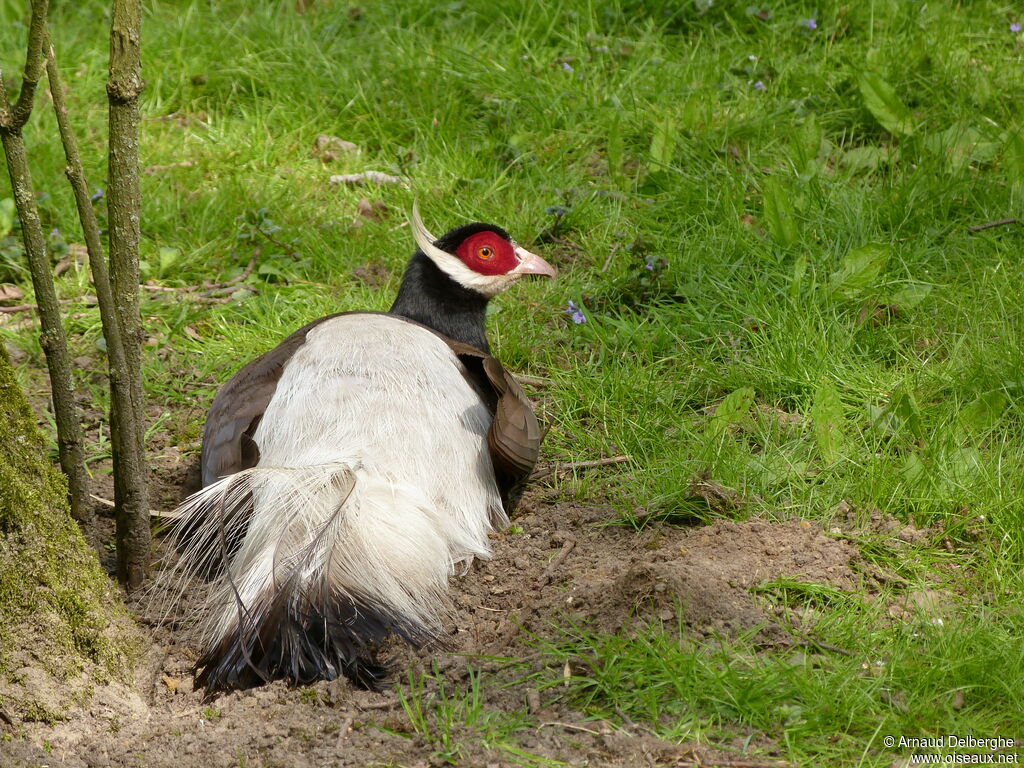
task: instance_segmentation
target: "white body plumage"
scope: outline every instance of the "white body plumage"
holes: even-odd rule
[[[178,571],[202,570],[193,566],[209,557],[210,542],[241,541],[214,583],[201,632],[203,648],[240,646],[234,662],[243,665],[263,628],[278,610],[326,622],[320,603],[353,600],[358,610],[341,620],[359,621],[359,609],[384,616],[392,629],[416,638],[437,635],[443,615],[447,580],[459,563],[490,556],[488,531],[506,521],[485,439],[492,417],[485,403],[464,375],[464,367],[445,341],[421,326],[388,315],[352,314],[329,319],[312,329],[288,363],[253,438],[261,453],[257,466],[220,480],[191,497],[182,508],[194,544],[185,543]],[[236,525],[237,511],[252,504],[243,530]]]

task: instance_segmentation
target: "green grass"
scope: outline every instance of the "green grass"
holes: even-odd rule
[[[1007,620],[984,608],[939,625],[931,619],[880,632],[877,616],[855,610],[823,620],[818,632],[831,641],[862,649],[848,657],[803,648],[800,652],[764,654],[748,642],[697,645],[684,634],[649,628],[630,638],[602,636],[581,629],[567,633],[565,643],[545,648],[555,660],[573,663],[578,672],[567,695],[571,702],[593,716],[650,724],[657,733],[669,739],[751,743],[755,750],[776,747],[790,760],[800,765],[890,765],[894,757],[881,747],[885,736],[945,737],[949,734],[1012,734],[1019,729],[1022,693],[1016,682],[1023,672],[1020,616]]]
[[[258,267],[232,304],[210,306],[148,292],[143,309],[152,342],[145,370],[151,401],[167,409],[207,402],[229,372],[312,317],[353,308],[386,308],[412,246],[403,222],[415,195],[435,232],[469,219],[492,220],[560,264],[560,281],[523,287],[497,301],[490,329],[493,345],[512,369],[548,378],[546,460],[568,461],[627,452],[631,463],[565,479],[563,498],[609,499],[627,523],[638,506],[653,520],[704,520],[715,514],[691,496],[689,482],[699,472],[744,494],[743,515],[805,518],[829,526],[838,502],[877,506],[905,523],[943,527],[946,534],[907,553],[868,536],[854,541],[865,557],[917,584],[943,584],[957,597],[952,617],[940,626],[886,621],[871,608],[819,594],[818,636],[852,653],[811,667],[740,642],[714,649],[653,629],[634,640],[593,636],[584,627],[545,650],[553,660],[582,653],[594,663],[564,694],[596,716],[631,719],[669,737],[723,742],[740,732],[800,765],[889,765],[896,754],[878,740],[890,734],[1021,735],[1021,566],[1024,559],[1024,354],[1020,343],[1023,230],[1017,225],[971,232],[969,226],[1024,214],[1023,39],[1008,30],[1020,11],[1007,2],[766,3],[769,19],[747,13],[749,2],[418,1],[353,4],[324,0],[298,15],[293,2],[148,2],[145,26],[143,165],[187,164],[143,176],[144,276],[168,287],[231,279],[259,249]],[[58,7],[54,32],[93,187],[104,188],[106,19],[101,2]],[[43,99],[27,136],[45,224],[73,243],[76,218]],[[411,188],[338,189],[328,176],[369,169],[408,175]],[[3,71],[18,71],[18,3],[0,3]],[[327,166],[308,154],[321,132],[354,141],[363,152]],[[67,320],[80,349],[97,355],[98,313],[86,307]],[[356,202],[365,195],[388,206],[383,220],[354,225]],[[384,286],[354,281],[353,269],[369,261],[388,270]],[[83,269],[57,279],[61,296],[78,297],[89,285]],[[37,340],[2,324],[0,336],[41,359]],[[0,280],[25,281],[7,247],[0,243]],[[810,599],[791,583],[768,589],[769,599]],[[569,299],[583,304],[589,320],[578,327],[563,312]],[[957,690],[966,692],[962,708],[948,704]],[[82,381],[101,404],[102,386]]]
[[[446,763],[459,764],[474,747],[505,754],[515,762],[528,765],[550,765],[545,759],[524,751],[516,745],[515,734],[535,725],[523,706],[513,711],[497,709],[487,703],[485,687],[498,684],[495,679],[484,680],[480,672],[471,670],[467,681],[452,685],[435,669],[431,675],[408,671],[406,685],[399,692],[399,697],[413,732],[431,746],[433,757]]]

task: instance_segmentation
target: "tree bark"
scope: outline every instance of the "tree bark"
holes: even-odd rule
[[[23,127],[29,119],[33,108],[35,91],[42,73],[42,55],[48,15],[48,0],[32,0],[27,52],[22,85],[18,99],[10,113],[10,127],[17,130]]]
[[[88,539],[94,541],[94,516],[88,500],[88,487],[84,461],[79,411],[74,399],[74,384],[66,339],[38,212],[21,129],[31,115],[35,90],[42,70],[42,51],[46,33],[47,0],[34,0],[23,84],[17,101],[12,108],[2,76],[0,74],[0,134],[20,222],[41,324],[41,341],[48,367],[57,432],[58,452],[62,469],[67,477],[72,514],[82,525]]]
[[[102,680],[131,680],[132,656],[140,640],[118,595],[67,510],[67,487],[61,474],[55,471],[47,455],[45,441],[36,426],[36,418],[19,387],[5,352],[0,344],[0,422],[5,430],[0,446],[0,669],[5,670],[0,718],[15,726],[25,719],[45,720],[61,718],[68,707],[79,705]],[[35,675],[20,682],[13,672],[30,662]]]
[[[141,199],[138,157],[139,112],[138,101],[143,86],[140,58],[141,0],[113,0],[110,45],[109,77],[107,87],[109,106],[109,159],[108,206],[110,269],[114,301],[119,321],[126,365],[128,404],[114,402],[111,434],[120,436],[112,442],[116,461],[125,471],[115,478],[115,491],[119,578],[130,590],[140,586],[146,574],[151,538],[146,482],[129,482],[129,478],[145,478],[147,468],[144,461],[144,424],[145,414],[141,373],[141,354],[143,335],[139,306],[139,272],[138,265],[139,227]]]

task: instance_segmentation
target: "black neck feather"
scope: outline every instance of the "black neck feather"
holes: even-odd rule
[[[488,298],[455,282],[422,252],[418,250],[408,264],[395,301],[389,312],[411,319],[429,327],[452,339],[489,352],[485,328],[486,311]]]

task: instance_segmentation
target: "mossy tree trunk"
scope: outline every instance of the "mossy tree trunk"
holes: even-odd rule
[[[138,636],[116,592],[69,512],[66,481],[50,464],[45,443],[4,350],[0,345],[0,422],[6,430],[0,444],[0,719],[9,722],[60,718],[68,705],[98,681],[127,678]]]

